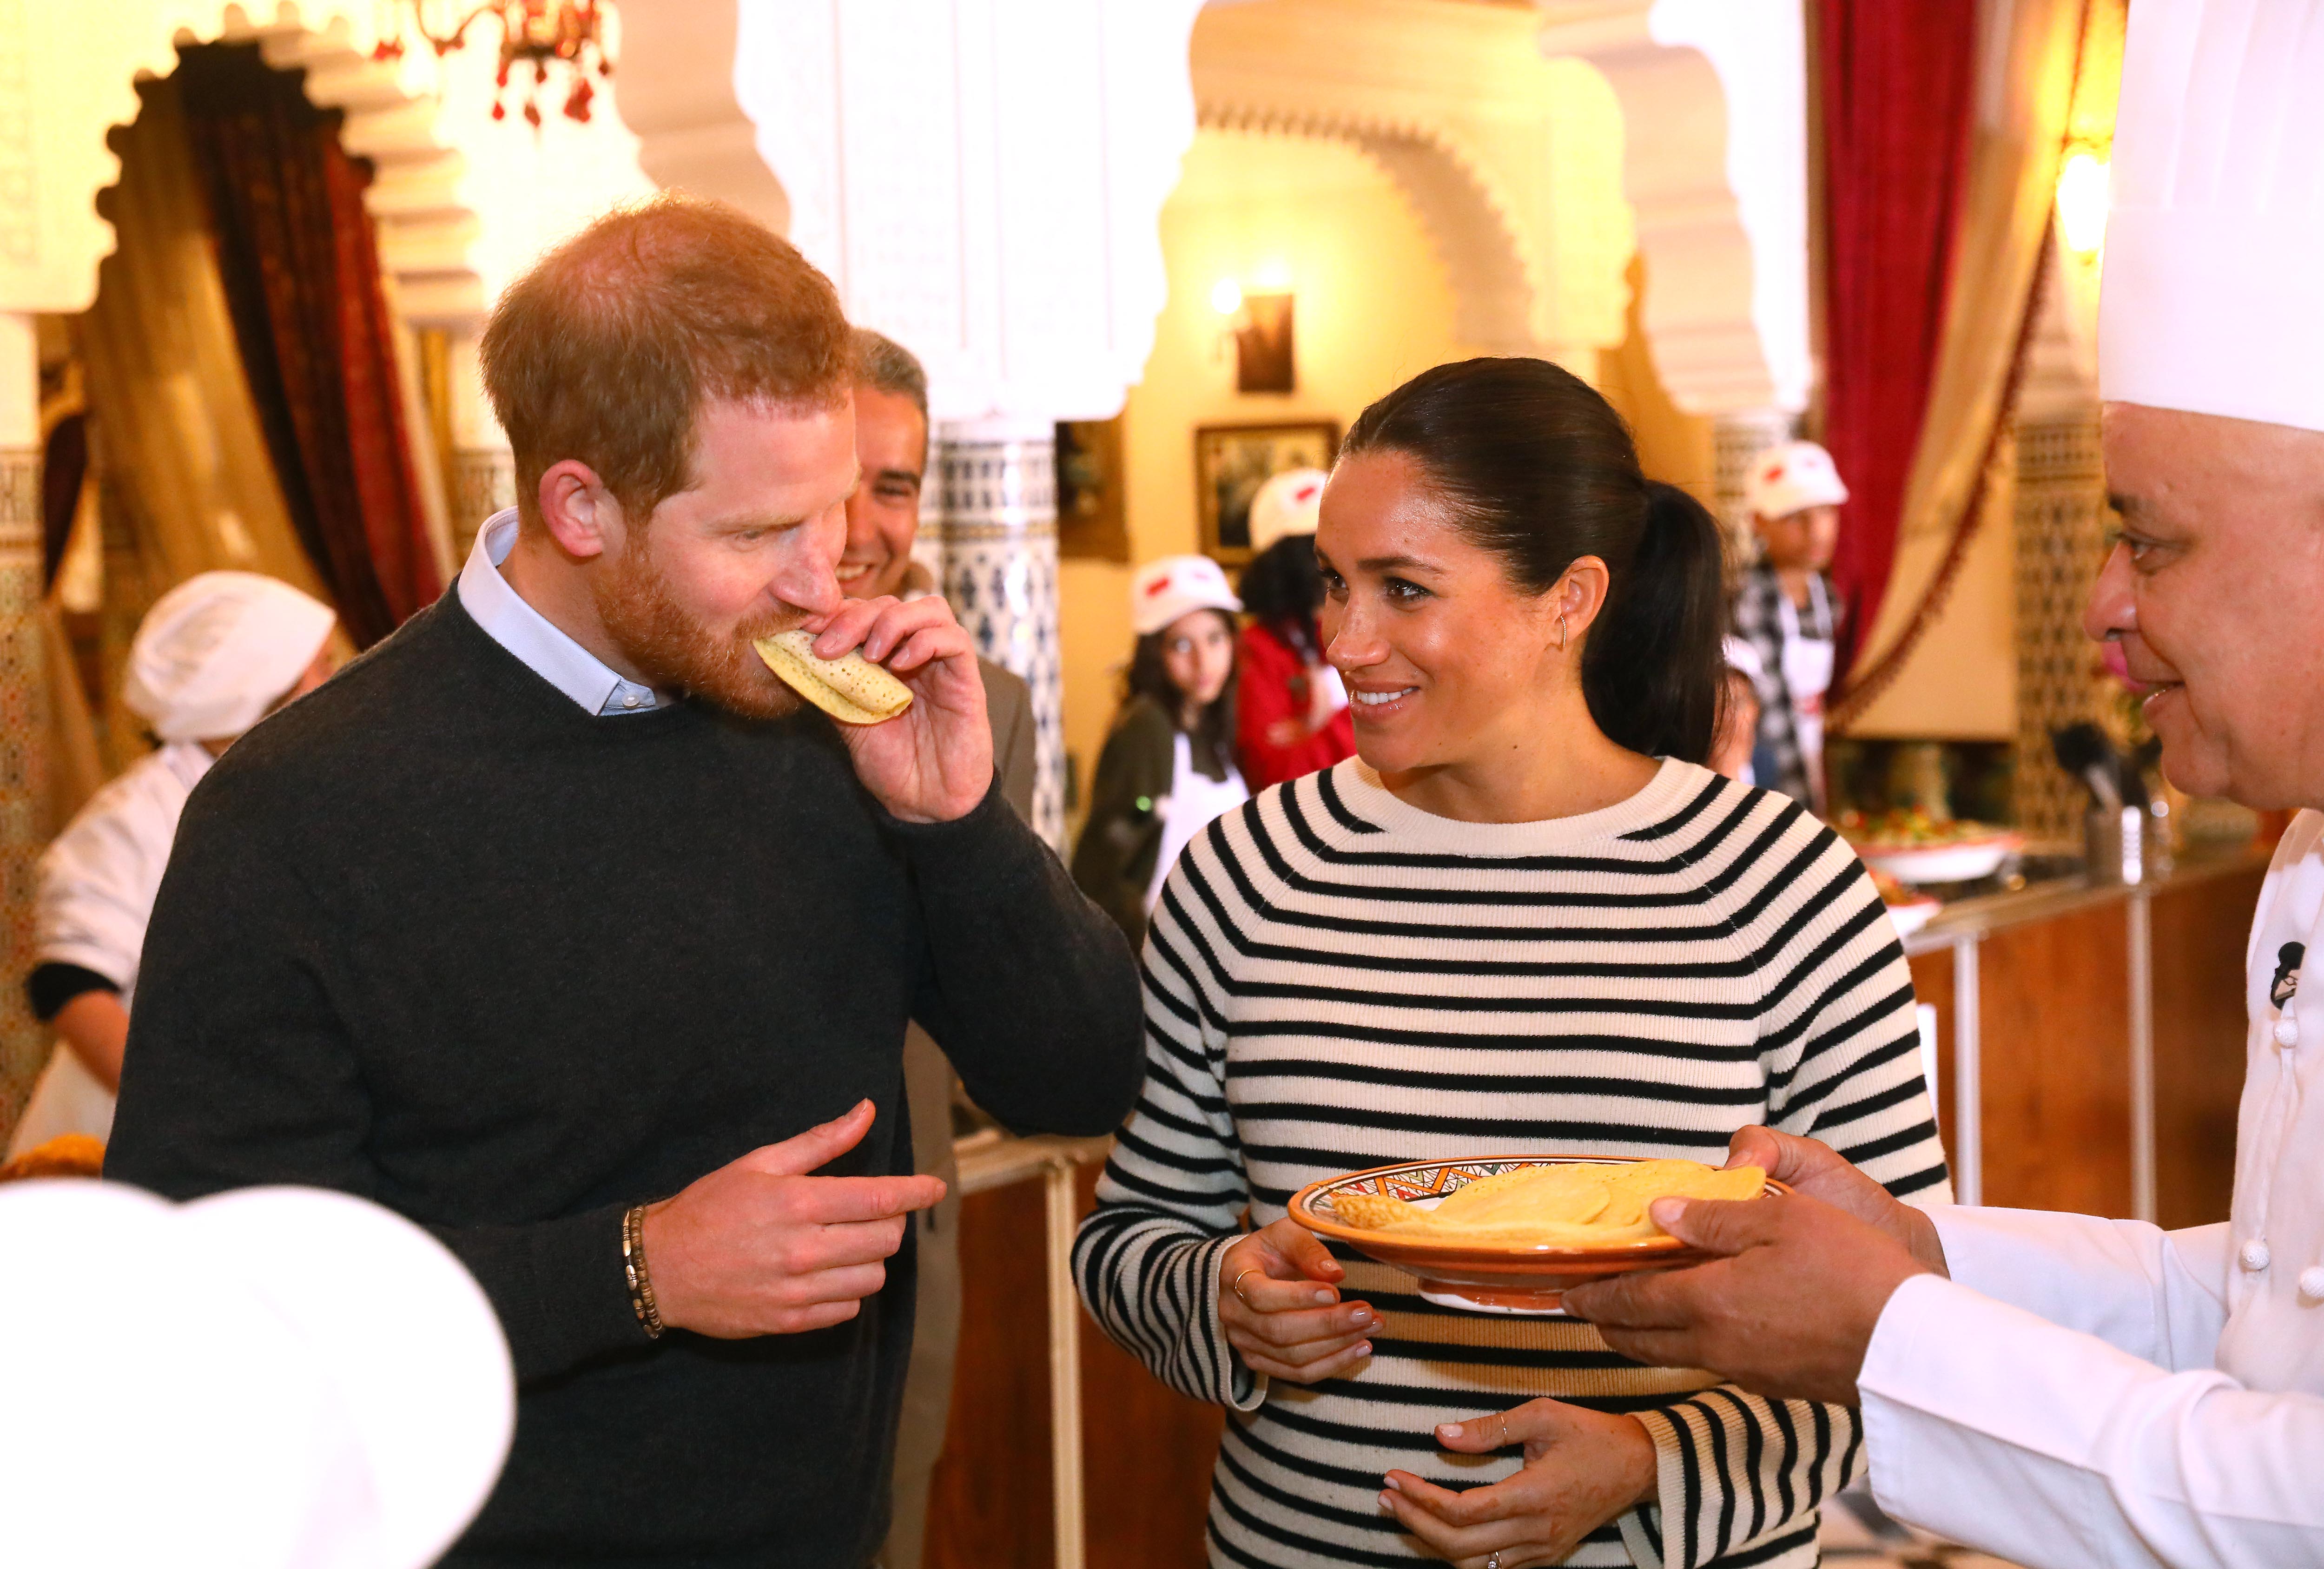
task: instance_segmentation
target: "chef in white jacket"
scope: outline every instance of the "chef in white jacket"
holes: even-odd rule
[[[145,929],[188,794],[228,745],[271,711],[318,685],[329,671],[327,642],[336,619],[333,610],[277,579],[249,572],[215,571],[197,576],[167,593],[145,616],[129,651],[123,697],[162,744],[98,792],[51,845],[39,863],[33,969],[26,983],[33,1012],[57,1030],[58,1043],[10,1140],[10,1158],[66,1132],[107,1137]]]
[[[2248,951],[2246,1067],[2230,1221],[2184,1232],[2061,1214],[1898,1205],[1825,1147],[1755,1128],[1737,1136],[1732,1159],[1764,1164],[1812,1196],[1732,1204],[1658,1203],[1657,1219],[1725,1257],[1702,1268],[1571,1290],[1564,1300],[1621,1352],[1659,1363],[1708,1367],[1766,1394],[1861,1402],[1872,1488],[1884,1509],[1909,1523],[2029,1566],[2324,1564],[2324,0],[2141,0],[2130,12],[2100,310],[2107,468],[2123,530],[2086,612],[2086,630],[2120,643],[2176,785],[2262,808],[2301,807],[2264,886]]]

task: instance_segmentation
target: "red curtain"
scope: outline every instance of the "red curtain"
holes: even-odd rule
[[[357,647],[373,643],[441,592],[411,457],[373,226],[362,201],[370,170],[339,145],[339,115],[308,103],[300,74],[269,69],[254,45],[211,45],[181,49],[178,82],[194,160],[206,187],[214,243],[235,335],[292,521]]]
[[[1943,328],[1958,214],[1967,177],[1978,42],[1976,0],[1821,0],[1816,12],[1825,173],[1825,441],[1850,492],[1832,573],[1849,610],[1839,657],[1843,674],[1878,611],[1891,575],[1904,494],[1931,392]]]

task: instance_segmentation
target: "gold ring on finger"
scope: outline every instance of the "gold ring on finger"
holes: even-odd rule
[[[1264,1273],[1256,1267],[1243,1269],[1234,1278],[1231,1288],[1234,1295],[1247,1306],[1252,1306],[1243,1289],[1241,1283],[1244,1278],[1252,1273]]]

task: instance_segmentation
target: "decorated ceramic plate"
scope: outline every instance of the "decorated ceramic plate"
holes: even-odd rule
[[[1562,1294],[1567,1288],[1610,1275],[1674,1269],[1703,1261],[1710,1256],[1665,1233],[1586,1246],[1525,1242],[1503,1237],[1457,1237],[1368,1228],[1353,1223],[1334,1206],[1335,1196],[1398,1199],[1427,1211],[1471,1183],[1537,1166],[1621,1166],[1637,1163],[1633,1158],[1532,1154],[1392,1164],[1311,1184],[1296,1194],[1287,1209],[1291,1218],[1317,1233],[1417,1277],[1423,1298],[1440,1306],[1494,1314],[1562,1316]],[[1790,1191],[1771,1179],[1765,1184],[1763,1195]]]

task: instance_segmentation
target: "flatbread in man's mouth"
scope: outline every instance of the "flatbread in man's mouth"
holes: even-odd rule
[[[900,715],[913,702],[912,693],[898,678],[855,650],[833,660],[825,660],[812,653],[813,634],[796,629],[753,641],[754,649],[771,671],[801,696],[835,719],[852,725],[866,725],[882,723]]]

